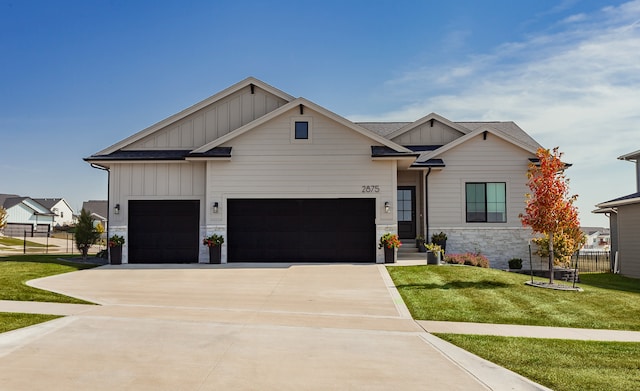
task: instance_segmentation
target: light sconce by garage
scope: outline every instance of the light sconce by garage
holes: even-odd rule
[[[214,202],[213,205],[212,209],[213,213],[218,213],[219,209],[219,204],[218,202]]]
[[[384,203],[385,213],[390,213],[391,207],[389,202],[387,201]]]
[[[116,204],[114,208],[114,214],[119,214],[120,212],[120,204]]]

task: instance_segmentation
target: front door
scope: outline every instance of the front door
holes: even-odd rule
[[[400,239],[414,239],[416,236],[416,213],[415,211],[416,207],[415,196],[416,190],[414,186],[407,186],[405,187],[398,187],[397,192],[397,201],[398,205],[397,210],[398,228],[398,232]]]

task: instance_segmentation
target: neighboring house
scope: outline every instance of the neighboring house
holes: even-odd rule
[[[636,162],[636,192],[625,196],[601,203],[596,205],[598,209],[593,211],[593,213],[604,213],[610,218],[611,253],[615,264],[617,257],[617,267],[615,270],[626,276],[640,278],[640,162],[640,150],[618,157],[621,160]]]
[[[91,216],[94,221],[94,225],[101,224],[105,230],[107,229],[108,215],[108,201],[104,200],[92,200],[83,202],[82,208],[89,212]]]
[[[36,198],[35,201],[49,209],[53,213],[55,214],[54,221],[54,227],[59,227],[72,225],[74,222],[74,214],[73,210],[66,201],[62,198]]]
[[[518,215],[524,211],[528,164],[535,160],[539,144],[512,122],[454,122],[432,113],[414,122],[370,122],[354,123],[306,99],[295,98],[257,79],[249,78],[85,159],[91,165],[109,170],[109,234],[124,235],[123,263],[208,262],[208,253],[201,240],[212,233],[223,234],[222,262],[316,262],[333,261],[356,262],[384,262],[383,251],[376,246],[384,232],[397,232],[407,245],[415,245],[416,236],[428,237],[441,231],[448,235],[447,252],[483,252],[495,267],[505,268],[510,257],[526,258],[531,229],[523,228]]]
[[[582,250],[594,250],[607,251],[609,250],[610,236],[610,231],[608,228],[598,227],[582,227],[580,228],[583,233],[585,237],[585,242],[583,246],[582,245]]]
[[[9,194],[0,194],[0,203],[7,212],[7,223],[3,231],[4,235],[9,236],[22,237],[25,235],[29,237],[44,237],[49,236],[53,228],[55,215],[47,207],[40,204],[32,198]]]

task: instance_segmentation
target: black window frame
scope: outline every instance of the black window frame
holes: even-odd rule
[[[295,140],[308,140],[309,138],[309,122],[307,121],[294,121],[294,136]],[[301,132],[304,131],[304,134],[299,134],[298,124],[302,124],[306,125],[305,129],[300,129]]]
[[[465,182],[465,221],[468,223],[507,223],[507,189],[506,182]],[[489,210],[488,206],[489,202],[488,200],[487,185],[490,184],[502,184],[504,188],[504,200],[503,204],[504,208],[503,213],[503,220],[499,221],[489,221]],[[484,216],[482,220],[474,219],[469,219],[469,202],[468,195],[469,191],[468,189],[469,185],[483,185],[484,189]],[[480,213],[478,212],[470,212],[473,213]]]

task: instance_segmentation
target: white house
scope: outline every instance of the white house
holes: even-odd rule
[[[74,212],[67,202],[62,198],[36,198],[35,201],[49,209],[55,215],[53,223],[54,227],[59,227],[71,225],[74,223]]]
[[[109,234],[124,235],[123,263],[208,262],[208,253],[201,240],[214,232],[225,236],[221,261],[383,262],[383,252],[376,247],[382,233],[397,232],[406,243],[415,243],[415,238],[443,231],[448,235],[447,252],[481,252],[489,258],[493,267],[506,267],[508,258],[526,258],[531,230],[522,227],[518,214],[524,211],[528,167],[540,145],[513,122],[454,122],[434,113],[409,123],[354,123],[306,99],[294,97],[254,78],[248,78],[85,159],[94,166],[109,170]]]
[[[3,231],[4,235],[21,237],[25,235],[29,237],[40,236],[48,236],[51,232],[53,228],[55,214],[46,207],[29,197],[24,197],[11,194],[0,194],[0,203],[7,212],[7,223]]]
[[[610,222],[611,252],[613,258],[617,259],[617,266],[616,270],[622,274],[631,277],[640,278],[640,161],[640,150],[618,157],[618,159],[626,161],[633,161],[636,165],[636,180],[637,188],[635,193],[624,196],[608,201],[596,205],[597,209],[592,213],[603,213],[609,216]]]

